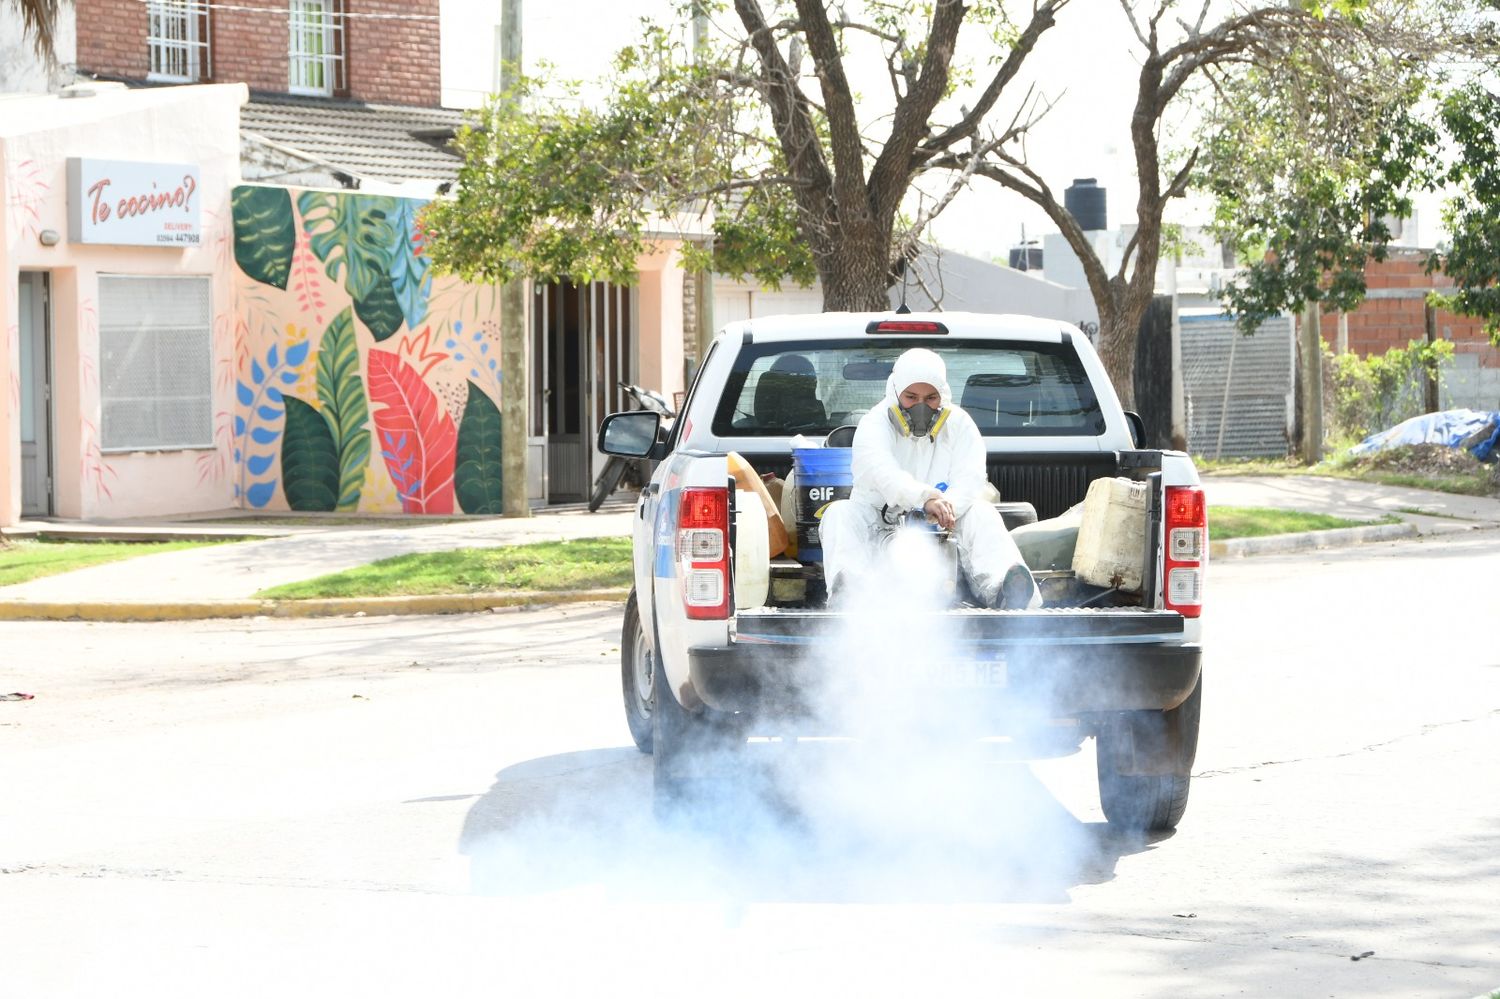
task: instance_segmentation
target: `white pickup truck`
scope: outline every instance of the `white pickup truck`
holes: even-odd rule
[[[1150,830],[1175,828],[1186,806],[1200,717],[1200,616],[1208,546],[1204,499],[1194,467],[1185,453],[1138,448],[1140,420],[1124,411],[1086,336],[1067,323],[1016,316],[828,313],[751,319],[719,332],[670,431],[653,412],[613,413],[600,426],[599,446],[605,453],[659,462],[635,509],[633,591],[625,608],[621,674],[627,718],[637,746],[652,753],[658,805],[690,792],[695,760],[735,752],[752,736],[826,736],[803,696],[831,670],[859,671],[863,664],[838,656],[838,613],[826,608],[820,561],[756,554],[736,529],[747,503],[762,515],[756,493],[735,488],[731,451],[763,475],[788,476],[794,437],[821,439],[880,404],[893,360],[911,346],[933,348],[945,361],[954,401],[974,418],[987,442],[988,472],[1008,514],[1034,509],[1037,523],[1011,531],[1020,543],[1030,534],[1047,541],[1041,549],[1021,543],[1046,602],[1040,610],[995,610],[956,602],[932,614],[957,657],[989,667],[950,673],[928,701],[940,712],[945,698],[961,699],[966,718],[980,705],[993,726],[987,737],[1061,736],[1075,747],[1094,737],[1101,805],[1111,824]],[[1085,580],[1055,552],[1079,522],[1079,506],[1099,478],[1142,496],[1138,514],[1125,514],[1139,556],[1135,581]],[[736,564],[754,556],[769,565]]]

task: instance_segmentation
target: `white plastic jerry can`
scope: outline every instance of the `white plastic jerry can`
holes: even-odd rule
[[[1077,578],[1092,585],[1113,588],[1130,593],[1139,593],[1143,587],[1145,536],[1147,526],[1148,484],[1118,477],[1097,479],[1090,484],[1085,500],[1072,565]]]

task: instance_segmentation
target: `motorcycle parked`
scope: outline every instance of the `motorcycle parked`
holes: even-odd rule
[[[639,484],[649,481],[651,470],[650,463],[640,459],[628,459],[617,456],[610,456],[594,483],[588,506],[589,512],[595,512],[620,484],[628,472],[632,472],[632,480]],[[668,426],[677,415],[664,395],[651,389],[622,382],[617,383],[633,400],[637,409],[652,411],[662,414],[664,426]]]

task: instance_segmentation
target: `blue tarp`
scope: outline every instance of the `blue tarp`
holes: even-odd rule
[[[1390,447],[1428,443],[1456,447],[1483,431],[1490,431],[1478,444],[1470,443],[1476,457],[1486,461],[1492,455],[1500,437],[1500,411],[1479,411],[1464,409],[1425,414],[1405,421],[1393,427],[1370,436],[1350,449],[1350,454],[1363,455]]]

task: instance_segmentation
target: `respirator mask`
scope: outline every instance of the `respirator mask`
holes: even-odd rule
[[[902,407],[898,402],[891,407],[892,421],[904,436],[915,437],[935,436],[937,429],[947,415],[947,408],[934,410],[921,401],[910,407]]]
[[[924,403],[919,402],[910,407],[901,408],[902,414],[909,427],[912,436],[926,436],[930,431],[939,413]]]

